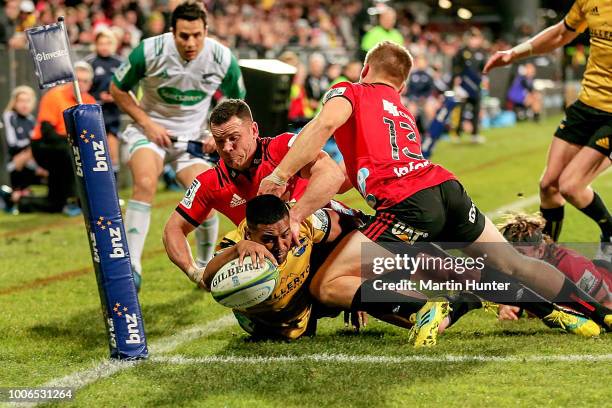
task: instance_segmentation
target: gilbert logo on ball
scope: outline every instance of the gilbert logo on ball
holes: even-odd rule
[[[241,266],[237,259],[232,260],[219,269],[213,278],[211,285],[211,294],[216,301],[224,306],[237,309],[246,309],[261,303],[268,299],[275,290],[278,280],[278,271],[276,267],[270,260],[266,259],[258,267],[254,264],[249,256],[246,256]]]

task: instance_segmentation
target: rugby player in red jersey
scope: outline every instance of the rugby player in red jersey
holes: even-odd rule
[[[205,266],[195,264],[186,238],[208,215],[212,210],[216,210],[228,217],[237,226],[245,217],[246,202],[255,196],[260,182],[265,176],[269,175],[290,148],[295,135],[291,133],[284,133],[274,138],[260,138],[257,124],[253,119],[249,106],[241,100],[231,99],[223,102],[214,109],[210,118],[210,127],[221,159],[216,167],[202,173],[195,179],[165,225],[163,239],[169,258],[195,282],[199,282]],[[284,199],[288,201],[302,197],[306,190],[313,188],[317,191],[325,191],[326,195],[333,196],[344,181],[344,175],[333,170],[338,169],[337,164],[323,152],[320,152],[304,170],[288,184]],[[298,212],[304,204],[308,205],[308,198],[304,202],[295,206]],[[314,176],[318,176],[309,184],[307,178]]]
[[[400,95],[412,66],[412,57],[404,47],[388,42],[382,42],[368,52],[359,83],[339,82],[326,94],[322,110],[302,131],[285,157],[273,172],[261,182],[259,193],[281,196],[292,176],[313,159],[329,137],[333,134],[344,157],[349,179],[376,212],[372,222],[360,231],[351,233],[350,240],[338,256],[330,256],[322,267],[330,272],[316,275],[310,289],[325,288],[324,304],[327,296],[333,297],[335,286],[342,287],[346,280],[350,280],[361,260],[361,242],[409,242],[430,241],[464,243],[463,251],[472,257],[487,256],[487,266],[481,275],[481,282],[502,282],[519,280],[553,302],[572,300],[574,308],[608,329],[612,327],[612,312],[597,302],[551,265],[521,255],[508,244],[492,222],[481,213],[451,172],[421,157],[420,138],[413,116],[401,103]],[[449,313],[447,302],[429,302],[416,316],[415,332],[425,342],[434,343],[438,325]],[[333,197],[320,193],[318,202],[308,203],[312,212]],[[291,212],[292,231],[296,231],[304,215]],[[586,325],[589,321],[577,322],[575,316],[569,316],[562,326]],[[354,304],[360,308],[363,302],[359,297],[362,288],[354,298]],[[599,330],[590,325],[593,335],[597,335]],[[306,213],[304,204],[300,211]],[[428,333],[420,336],[421,330]]]
[[[544,218],[538,215],[514,214],[508,216],[498,228],[509,242],[515,242],[521,244],[515,247],[523,254],[543,260],[553,265],[600,303],[608,307],[612,307],[612,264],[606,261],[597,259],[591,260],[575,251],[555,243],[550,236],[543,233],[546,222]],[[520,315],[520,307],[503,305],[499,309],[499,316],[501,320],[516,320]]]

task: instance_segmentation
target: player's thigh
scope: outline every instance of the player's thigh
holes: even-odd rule
[[[163,159],[156,150],[148,148],[140,148],[133,152],[128,163],[132,174],[134,188],[135,192],[139,190],[143,190],[150,193],[154,193],[156,189],[158,179],[162,172],[163,168]]]
[[[567,164],[560,177],[559,182],[562,189],[567,188],[577,188],[582,189],[587,187],[599,174],[610,166],[611,160],[599,151],[589,146],[586,146],[579,150],[573,159]]]
[[[179,171],[176,174],[177,179],[183,186],[188,187],[198,175],[213,167],[206,162],[197,162],[183,168]]]
[[[564,169],[572,159],[580,150],[581,146],[569,142],[555,136],[552,141],[548,151],[547,160],[540,184],[543,188],[554,187],[558,187],[559,178]]]
[[[504,272],[511,274],[518,268],[522,255],[515,250],[510,243],[508,243],[490,219],[485,216],[485,222],[483,230],[479,237],[471,244],[463,249],[463,252],[474,258],[479,257],[485,257],[485,263],[494,267]]]
[[[353,231],[342,239],[331,252],[323,263],[318,267],[310,284],[310,292],[318,299],[323,287],[327,284],[336,279],[349,276],[361,279],[362,275],[362,249],[365,249],[365,245],[376,246],[372,242],[359,231]]]

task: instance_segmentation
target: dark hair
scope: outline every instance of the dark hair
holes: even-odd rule
[[[171,26],[174,31],[176,29],[177,21],[180,19],[190,21],[201,19],[203,22],[205,29],[207,26],[207,13],[204,6],[203,1],[187,0],[177,6],[172,13],[171,20]]]
[[[255,227],[258,225],[271,225],[290,215],[286,204],[279,197],[269,194],[263,195],[257,196],[247,202],[246,207],[246,215],[247,225],[251,228]]]
[[[215,107],[211,113],[209,121],[211,125],[220,125],[225,123],[235,116],[243,120],[253,121],[253,117],[250,108],[247,103],[239,99],[227,99]]]

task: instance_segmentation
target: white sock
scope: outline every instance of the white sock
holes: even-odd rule
[[[134,200],[129,200],[127,206],[125,220],[125,225],[129,250],[132,265],[137,273],[142,274],[141,258],[150,223],[151,204]]]
[[[218,233],[219,225],[218,215],[214,215],[213,217],[206,220],[199,226],[196,229],[196,251],[197,255],[196,262],[199,267],[204,267],[213,256]]]

